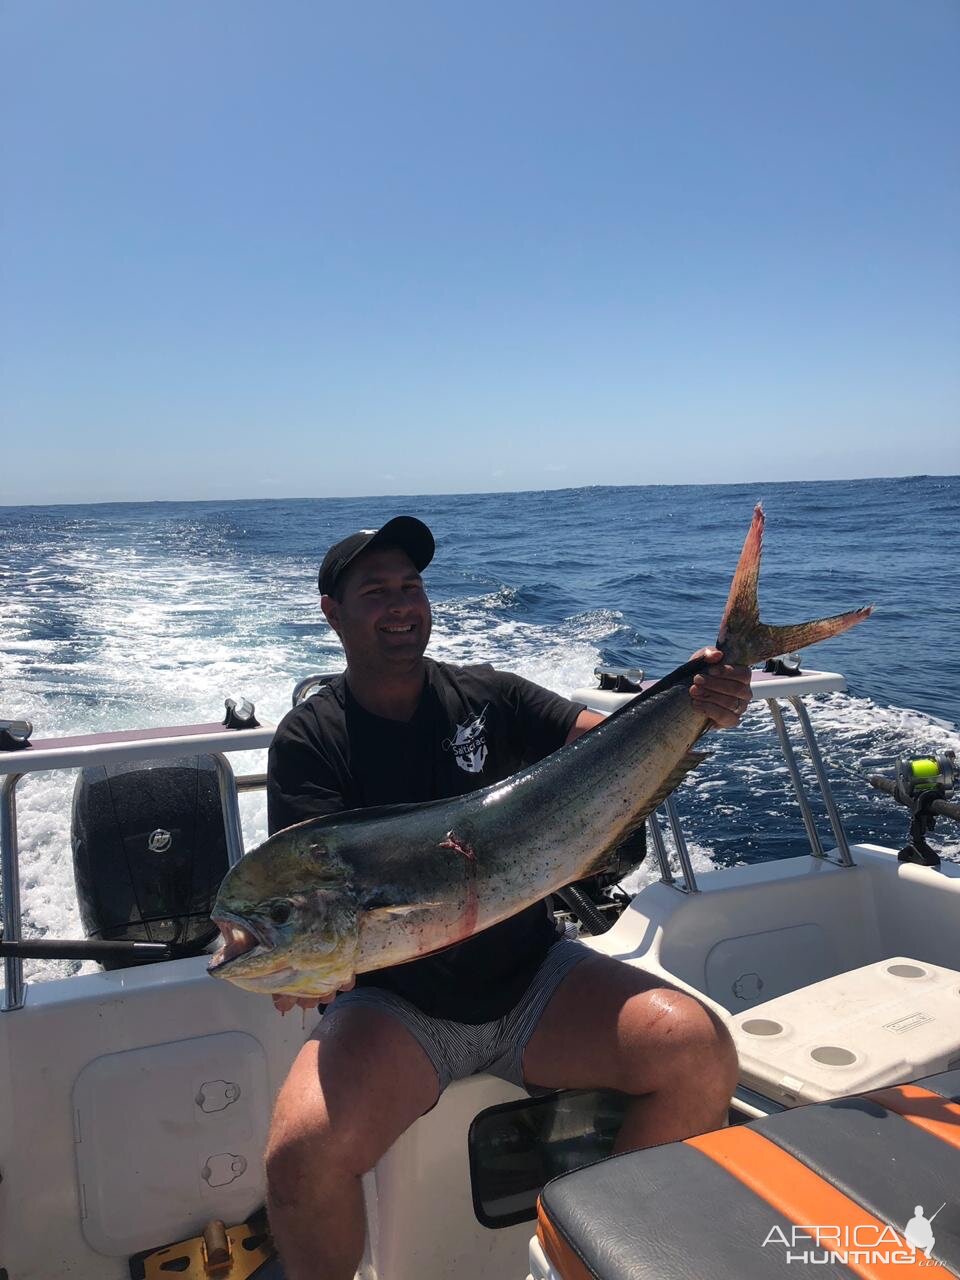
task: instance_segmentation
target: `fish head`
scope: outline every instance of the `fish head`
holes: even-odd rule
[[[305,829],[314,825],[309,822],[276,834],[246,856],[224,877],[211,916],[222,932],[223,945],[208,964],[208,972],[253,992],[326,997],[353,983],[358,952],[359,910],[347,867],[330,846]]]

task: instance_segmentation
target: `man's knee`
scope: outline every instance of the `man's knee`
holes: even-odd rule
[[[725,1022],[715,1013],[697,1000],[692,1000],[703,1012],[707,1022],[703,1032],[704,1072],[715,1091],[727,1099],[731,1097],[737,1085],[739,1076],[739,1062],[735,1043]]]
[[[727,1027],[717,1015],[697,998],[675,989],[658,989],[655,994],[658,1007],[656,1048],[643,1044],[645,1037],[638,1038],[632,1058],[636,1060],[643,1078],[649,1076],[649,1056],[652,1051],[659,1056],[663,1084],[684,1081],[698,1082],[698,1087],[730,1097],[736,1085],[738,1076],[738,1063],[735,1045]],[[647,1061],[646,1067],[642,1066],[644,1056]]]

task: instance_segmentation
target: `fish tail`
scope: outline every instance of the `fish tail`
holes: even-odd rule
[[[786,626],[772,626],[760,621],[757,590],[764,523],[763,507],[758,503],[736,568],[717,640],[717,647],[723,652],[725,661],[732,664],[750,666],[782,654],[801,649],[821,640],[838,635],[862,621],[871,614],[873,605],[834,616]]]

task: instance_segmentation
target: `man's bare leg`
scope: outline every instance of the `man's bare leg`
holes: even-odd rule
[[[737,1078],[737,1055],[728,1031],[716,1016],[696,999],[625,963],[594,953],[571,970],[554,993],[528,1043],[522,1060],[526,1082],[552,1088],[612,1088],[634,1096],[615,1145],[618,1152],[685,1138],[723,1126]]]
[[[438,1078],[432,1063],[414,1037],[390,1014],[363,1006],[328,1011],[314,1036],[300,1052],[278,1096],[266,1156],[269,1219],[289,1280],[352,1280],[363,1253],[365,1227],[361,1179],[408,1126],[435,1103],[439,1094]]]

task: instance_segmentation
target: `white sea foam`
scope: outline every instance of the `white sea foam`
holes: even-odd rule
[[[621,886],[628,894],[633,895],[660,878],[660,867],[652,848],[643,863],[621,881]],[[695,874],[705,873],[715,869],[712,850],[694,840],[688,840],[687,845],[690,861]],[[664,827],[663,833],[672,872],[677,882],[682,883],[682,874],[676,851],[676,846],[668,829]]]

